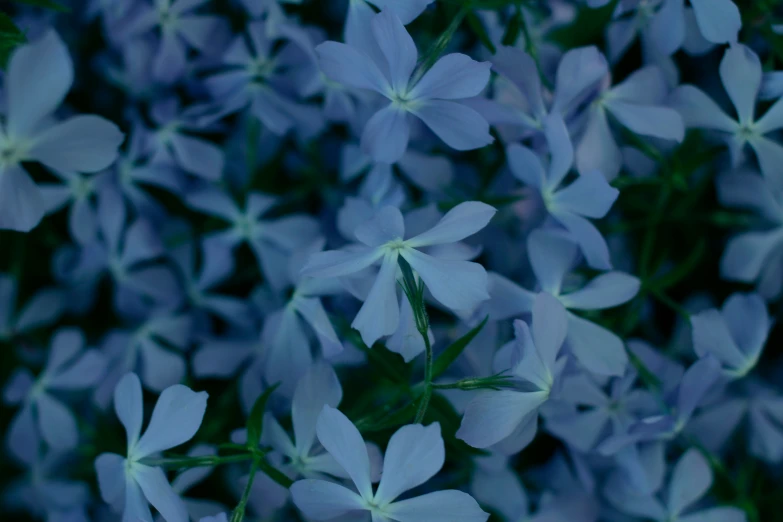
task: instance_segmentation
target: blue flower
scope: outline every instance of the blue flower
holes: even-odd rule
[[[393,163],[400,159],[407,149],[410,135],[409,113],[419,118],[450,147],[459,150],[468,150],[483,147],[493,141],[487,122],[475,111],[453,100],[473,97],[483,90],[489,79],[489,63],[476,62],[466,55],[455,53],[442,57],[417,81],[411,80],[418,57],[415,45],[399,18],[389,9],[373,17],[371,24],[374,37],[383,58],[369,54],[367,50],[336,42],[324,42],[316,48],[322,69],[328,78],[350,87],[375,91],[388,99],[390,103],[370,118],[362,134],[362,149],[377,162]]]
[[[123,377],[117,385],[114,395],[115,412],[126,430],[127,440],[127,451],[125,457],[112,453],[103,453],[96,458],[95,465],[102,498],[118,512],[123,511],[123,520],[139,520],[143,522],[153,522],[148,503],[153,505],[166,522],[188,522],[189,518],[184,502],[173,489],[161,468],[145,464],[145,459],[162,451],[181,445],[193,437],[201,424],[205,412],[208,396],[206,392],[195,392],[185,386],[175,385],[164,390],[158,399],[145,433],[141,435],[143,416],[143,402],[141,386],[138,377],[131,373]]]
[[[38,224],[46,211],[46,204],[38,188],[21,166],[22,161],[37,161],[52,169],[67,172],[96,172],[109,166],[117,157],[117,150],[123,139],[123,135],[114,123],[93,115],[74,116],[61,123],[52,123],[51,116],[64,99],[73,82],[73,64],[65,46],[56,33],[50,30],[39,40],[18,48],[11,58],[5,79],[7,111],[6,120],[0,130],[0,228],[27,232]]]
[[[758,225],[751,230],[740,233],[729,239],[720,261],[720,270],[722,278],[749,283],[756,283],[758,292],[767,299],[773,299],[783,293],[783,191],[776,194],[770,182],[752,171],[727,172],[719,176],[716,181],[718,196],[721,203],[726,206],[751,211],[760,218]]]
[[[783,188],[783,178],[778,167],[783,159],[783,146],[766,136],[783,127],[783,99],[779,100],[758,120],[755,116],[755,109],[762,78],[762,68],[758,56],[749,48],[741,44],[734,44],[726,50],[720,65],[720,74],[723,85],[737,113],[737,120],[733,119],[728,115],[702,91],[691,85],[680,86],[670,95],[670,105],[679,111],[688,127],[711,129],[721,133],[729,146],[734,166],[739,166],[743,159],[743,151],[747,144],[754,150],[761,170],[775,192]]]
[[[355,229],[355,236],[362,243],[351,245],[343,250],[313,254],[301,274],[320,278],[341,277],[357,273],[381,260],[381,267],[364,304],[351,325],[361,332],[364,343],[371,347],[380,337],[393,334],[399,326],[399,306],[397,294],[398,257],[402,257],[421,278],[435,299],[451,310],[469,311],[488,298],[486,287],[486,272],[479,264],[453,258],[432,256],[419,251],[424,247],[453,244],[483,229],[496,212],[494,208],[479,202],[465,202],[452,209],[433,228],[405,240],[405,225],[400,209],[388,206],[381,209],[374,218]]]
[[[608,246],[599,231],[587,218],[602,218],[608,213],[619,194],[618,190],[610,186],[603,174],[597,171],[588,171],[581,173],[577,179],[564,188],[560,187],[571,168],[573,160],[573,149],[567,129],[561,116],[555,112],[546,117],[545,132],[550,153],[550,164],[546,170],[538,155],[528,148],[518,144],[512,144],[507,149],[507,157],[510,170],[515,177],[539,193],[544,206],[553,219],[567,229],[572,239],[577,242],[589,265],[595,269],[606,270],[611,268]]]
[[[466,522],[484,522],[489,517],[468,494],[454,490],[439,491],[399,501],[395,500],[403,493],[423,484],[439,472],[445,462],[445,452],[439,424],[435,423],[425,427],[419,424],[403,426],[391,437],[385,454],[382,478],[376,492],[372,490],[369,457],[363,440],[358,430],[340,411],[325,405],[316,425],[316,433],[321,444],[345,471],[358,491],[358,494],[344,486],[323,480],[309,479],[297,481],[291,488],[294,504],[310,519],[327,520],[356,511],[369,511],[375,520],[426,520],[432,522],[450,522],[458,518]]]
[[[456,436],[473,447],[484,448],[495,446],[504,453],[516,453],[529,444],[536,435],[539,408],[550,399],[567,359],[558,357],[566,336],[567,326],[566,312],[561,303],[549,294],[543,292],[535,296],[532,312],[532,328],[520,320],[514,322],[516,340],[512,347],[511,364],[511,375],[518,381],[532,385],[531,391],[506,390],[481,392],[468,405]]]
[[[567,237],[557,232],[538,229],[528,236],[528,252],[533,270],[542,290],[556,297],[567,309],[582,310],[599,310],[617,306],[630,300],[636,295],[640,287],[640,281],[635,277],[619,271],[611,271],[597,276],[580,289],[570,292],[563,292],[563,282],[566,275],[571,269],[576,258],[576,245]],[[599,375],[624,375],[628,361],[622,340],[615,334],[600,325],[568,312],[567,340],[569,348],[579,362],[588,370]],[[492,318],[498,320],[505,319],[529,312],[532,308],[534,294],[497,273],[491,273],[489,311]]]

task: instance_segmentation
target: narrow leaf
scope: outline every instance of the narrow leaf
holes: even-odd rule
[[[449,346],[436,359],[433,366],[433,378],[437,378],[456,360],[466,347],[476,336],[487,323],[488,315],[482,322]]]
[[[10,57],[15,49],[26,42],[26,37],[9,16],[4,13],[0,12],[0,67],[5,68]]]
[[[469,27],[478,39],[492,54],[496,54],[496,48],[492,42],[482,22],[474,12],[470,12],[466,17],[466,21]]]
[[[267,402],[269,398],[279,385],[279,382],[263,392],[255,402],[247,421],[247,448],[254,449],[258,445],[263,429],[263,420]]]

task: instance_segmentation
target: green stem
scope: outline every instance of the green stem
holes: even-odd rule
[[[246,507],[251,491],[255,476],[259,468],[260,459],[254,458],[243,494],[237,506],[233,512],[231,518],[231,522],[242,522],[244,518]]]
[[[163,467],[169,469],[178,469],[210,466],[215,466],[252,460],[256,457],[256,453],[246,453],[246,454],[223,456],[210,455],[204,456],[194,456],[168,457],[156,459],[142,459],[140,462],[146,465],[156,467]]]
[[[432,45],[427,53],[424,57],[411,82],[410,85],[415,85],[427,71],[431,68],[441,55],[464,19],[471,10],[471,5],[469,1],[468,3],[463,4],[446,29],[436,40]]]
[[[258,459],[258,468],[265,474],[277,483],[287,489],[295,482],[286,475],[271,465],[265,459]]]

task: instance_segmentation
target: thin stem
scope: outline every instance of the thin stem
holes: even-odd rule
[[[287,489],[295,482],[290,478],[263,459],[258,459],[258,468],[265,474],[277,483]]]
[[[425,388],[414,423],[421,423],[426,413],[430,400],[433,388],[432,382],[433,376],[433,354],[431,345],[428,334],[428,328],[425,328],[419,331],[425,343],[425,380],[424,382]]]
[[[427,71],[431,68],[441,55],[464,19],[471,10],[470,2],[463,4],[446,29],[435,41],[426,54],[416,72],[413,79],[410,84],[415,85]]]
[[[255,476],[259,468],[260,458],[254,458],[243,494],[231,517],[231,522],[241,522],[244,518],[246,507],[251,491]]]
[[[253,453],[246,453],[246,454],[223,456],[210,455],[204,456],[193,456],[171,457],[156,459],[142,459],[141,462],[146,465],[156,467],[163,467],[169,469],[178,469],[211,466],[241,462],[252,460],[257,456]]]

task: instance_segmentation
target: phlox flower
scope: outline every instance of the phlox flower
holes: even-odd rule
[[[579,451],[588,452],[608,433],[623,433],[644,413],[651,414],[657,410],[657,405],[653,396],[646,390],[634,388],[638,376],[634,370],[629,370],[625,375],[613,378],[608,385],[608,391],[604,390],[590,374],[581,372],[564,376],[557,403],[566,408],[556,408],[543,412],[547,430]]]
[[[42,373],[35,379],[27,369],[17,369],[11,377],[4,393],[5,402],[13,404],[22,404],[22,408],[13,420],[9,429],[9,441],[11,449],[22,458],[37,453],[37,432],[50,448],[60,451],[74,449],[80,440],[75,415],[62,402],[64,394],[86,390],[96,385],[103,376],[106,366],[106,358],[97,350],[85,348],[85,340],[82,332],[76,329],[60,329],[53,337],[46,365]]]
[[[690,316],[693,335],[693,349],[700,358],[710,354],[718,359],[727,374],[734,378],[741,378],[748,374],[757,364],[772,325],[765,303],[758,294],[745,294],[735,293],[726,300],[721,310],[709,309]]]
[[[381,11],[388,10],[394,13],[403,25],[407,25],[417,18],[434,0],[355,0],[348,3],[348,8],[345,22],[344,39],[347,44],[358,49],[373,49],[375,53],[380,53],[370,27],[377,12],[371,8],[370,3]]]
[[[61,123],[54,123],[52,115],[64,99],[73,82],[73,64],[64,44],[54,31],[49,31],[36,41],[19,47],[11,57],[4,80],[6,101],[6,118],[0,129],[0,228],[28,232],[41,221],[46,211],[46,205],[39,189],[20,165],[26,161],[37,161],[54,170],[69,172],[96,172],[109,166],[117,157],[117,150],[123,139],[123,135],[115,124],[93,114],[74,116]]]
[[[231,324],[245,326],[253,323],[247,303],[239,297],[217,293],[214,289],[231,276],[235,269],[234,262],[230,249],[226,245],[213,241],[204,241],[199,244],[195,241],[187,241],[173,248],[170,253],[171,260],[177,265],[183,282],[185,292],[192,307],[198,312],[208,312]],[[200,267],[196,267],[196,255],[200,253]]]
[[[346,479],[350,478],[346,472],[329,453],[324,451],[317,442],[316,427],[320,414],[325,405],[336,409],[342,399],[342,388],[335,372],[326,362],[315,362],[300,379],[296,387],[291,405],[293,432],[293,439],[288,434],[271,414],[267,413],[265,419],[265,431],[260,442],[269,445],[285,458],[285,465],[292,473],[293,477],[323,478],[327,475]],[[370,457],[372,482],[376,483],[380,474],[381,457],[379,449],[369,442],[366,446]]]
[[[703,521],[726,522],[742,522],[746,520],[744,512],[737,507],[719,507],[696,510],[692,507],[706,494],[713,482],[713,474],[707,461],[697,449],[689,449],[674,466],[668,486],[660,496],[640,494],[630,489],[626,482],[618,481],[609,481],[604,489],[604,493],[611,504],[623,513],[659,522],[699,522]]]
[[[723,205],[753,212],[760,219],[758,225],[751,230],[741,232],[729,239],[720,261],[720,270],[722,278],[749,283],[756,283],[758,292],[767,299],[773,299],[783,293],[783,191],[775,192],[770,182],[753,172],[742,171],[721,174],[715,181],[719,200]]]
[[[609,126],[608,115],[610,114],[624,127],[636,134],[680,143],[684,139],[685,129],[682,117],[674,110],[664,105],[669,87],[661,69],[656,66],[647,66],[636,71],[621,83],[610,88],[606,86],[591,103],[587,113],[586,127],[579,141],[576,152],[576,164],[581,173],[598,170],[609,179],[615,178],[621,169],[623,161],[622,154]]]
[[[768,180],[774,192],[783,189],[783,176],[780,172],[779,166],[783,160],[783,147],[767,135],[783,128],[783,99],[779,100],[760,118],[756,119],[755,108],[761,84],[762,68],[759,58],[751,49],[741,44],[734,44],[726,50],[720,65],[720,76],[724,87],[737,113],[736,120],[727,115],[716,103],[697,87],[690,85],[683,85],[673,91],[670,97],[670,105],[681,113],[687,127],[703,128],[719,131],[728,144],[734,166],[739,166],[743,158],[743,151],[748,144],[755,152],[761,171]]]
[[[319,231],[319,223],[309,215],[297,214],[274,219],[262,219],[278,202],[277,198],[256,192],[252,192],[247,195],[245,206],[242,210],[227,194],[217,187],[197,188],[185,196],[185,202],[191,207],[201,212],[217,217],[230,223],[230,228],[209,234],[204,241],[218,241],[232,249],[245,242],[250,246],[267,281],[274,288],[283,288],[289,281],[287,270],[287,258],[293,250],[312,243],[317,238]]]
[[[528,253],[533,271],[542,290],[554,296],[569,310],[599,310],[617,306],[632,299],[639,290],[640,282],[636,277],[617,271],[606,272],[594,278],[580,289],[570,292],[563,292],[563,281],[573,266],[577,252],[576,245],[567,237],[557,231],[539,229],[528,235]],[[624,375],[628,361],[622,339],[612,332],[595,323],[568,312],[567,340],[570,351],[586,369],[599,375]],[[534,293],[521,287],[497,273],[490,273],[490,294],[489,309],[490,317],[497,320],[508,319],[531,311],[534,300]]]
[[[209,0],[154,0],[152,6],[145,4],[125,21],[121,30],[124,37],[132,38],[155,29],[160,30],[160,41],[152,61],[152,69],[154,78],[164,83],[171,83],[181,78],[187,68],[187,51],[189,46],[202,52],[208,51],[219,35],[229,33],[229,26],[227,21],[218,16],[199,14],[192,12],[205,4]],[[126,45],[133,45],[132,41]]]
[[[740,382],[740,393],[729,393],[719,396],[708,405],[703,407],[689,422],[685,432],[695,437],[709,450],[723,453],[727,448],[727,443],[741,425],[750,454],[772,465],[776,465],[783,461],[783,398],[778,391],[760,381],[749,378]]]
[[[605,240],[598,230],[587,218],[602,218],[608,213],[619,194],[618,190],[610,186],[603,174],[597,171],[589,171],[581,172],[578,178],[567,186],[561,188],[562,183],[571,168],[574,155],[573,147],[566,127],[559,114],[553,113],[546,118],[545,133],[551,157],[549,166],[545,169],[538,155],[530,149],[518,144],[512,144],[507,149],[507,156],[510,170],[515,177],[539,193],[543,205],[553,220],[566,228],[575,242],[577,242],[589,265],[600,270],[607,270],[611,268],[610,254]]]
[[[314,332],[324,358],[331,358],[343,351],[343,347],[329,319],[320,297],[341,293],[343,289],[337,280],[302,276],[301,271],[307,260],[313,253],[321,251],[325,242],[321,237],[310,245],[296,251],[292,255],[288,265],[289,278],[294,283],[290,297],[281,308],[272,311],[266,316],[261,340],[267,345],[265,368],[265,378],[268,383],[282,382],[281,391],[291,393],[294,385],[312,363],[312,356],[310,342],[306,328]]]
[[[0,341],[8,341],[13,337],[43,327],[50,325],[57,321],[65,309],[65,297],[63,291],[58,288],[43,288],[39,290],[22,306],[17,309],[17,299],[18,285],[16,279],[10,275],[0,273]]]
[[[462,422],[456,436],[473,447],[484,448],[497,445],[498,450],[509,454],[518,452],[531,442],[537,431],[539,408],[550,399],[567,359],[558,356],[566,335],[567,319],[565,310],[560,302],[549,294],[541,293],[535,296],[532,313],[532,328],[519,319],[514,322],[515,340],[512,349],[510,374],[520,386],[532,386],[530,390],[517,389],[482,392],[468,403]]]
[[[52,174],[61,180],[62,184],[48,183],[39,185],[42,194],[47,206],[47,214],[53,214],[68,205],[68,227],[71,237],[80,244],[88,244],[95,240],[98,228],[96,206],[94,201],[100,182],[106,178],[101,175],[95,176],[87,176],[75,173],[70,173],[51,170]]]
[[[489,81],[489,63],[475,61],[463,54],[456,53],[443,56],[417,81],[411,80],[418,58],[415,44],[398,17],[390,10],[385,10],[372,18],[371,26],[375,41],[380,51],[378,57],[368,49],[330,41],[316,47],[323,73],[332,80],[350,87],[375,91],[388,99],[390,103],[373,115],[367,123],[361,137],[361,148],[377,162],[393,163],[400,159],[407,149],[410,135],[409,113],[420,119],[449,146],[458,150],[468,150],[483,147],[493,141],[487,121],[471,108],[454,101],[478,95]]]
[[[208,396],[206,392],[195,392],[183,385],[174,385],[163,391],[158,399],[145,433],[141,435],[143,415],[143,402],[141,385],[137,376],[131,373],[123,377],[117,385],[114,394],[115,411],[127,433],[127,451],[124,457],[114,453],[103,453],[96,458],[95,464],[101,495],[104,501],[112,505],[116,511],[123,511],[123,522],[153,522],[148,503],[157,510],[166,522],[187,522],[189,518],[184,502],[173,490],[162,468],[145,464],[144,459],[163,451],[183,444],[194,436],[203,419]]]
[[[290,487],[294,503],[306,517],[316,520],[327,520],[343,515],[364,511],[370,513],[374,522],[413,522],[421,519],[430,522],[452,522],[456,520],[467,522],[485,522],[489,516],[470,495],[456,490],[439,491],[400,501],[395,500],[403,493],[425,483],[441,469],[445,460],[445,451],[439,424],[434,423],[426,427],[419,424],[403,426],[391,438],[386,450],[381,481],[374,493],[371,483],[370,461],[362,436],[349,419],[336,409],[325,406],[318,419],[315,432],[321,444],[350,477],[358,493],[342,485],[317,479],[299,480]]]
[[[389,206],[380,209],[375,218],[355,228],[355,237],[361,242],[339,250],[313,254],[303,269],[302,275],[324,278],[339,277],[354,274],[381,260],[381,268],[363,305],[352,323],[361,334],[366,345],[372,346],[380,337],[393,334],[397,330],[400,318],[397,291],[398,257],[402,256],[423,281],[435,299],[449,309],[457,311],[469,311],[488,298],[486,287],[486,272],[481,265],[463,260],[426,254],[418,250],[424,247],[453,244],[479,231],[486,226],[497,210],[481,202],[465,202],[450,210],[433,228],[405,240],[405,225],[402,214],[397,208]]]

